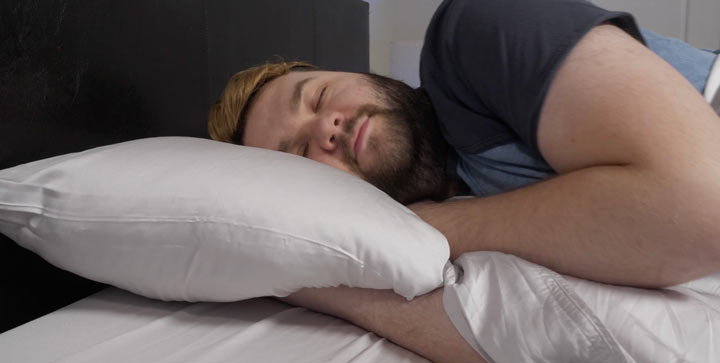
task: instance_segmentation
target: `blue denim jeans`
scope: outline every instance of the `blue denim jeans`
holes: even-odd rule
[[[713,51],[696,48],[680,40],[661,36],[661,35],[646,29],[641,29],[642,34],[649,48],[671,65],[690,81],[693,86],[701,93],[703,93],[711,68],[720,50]]]

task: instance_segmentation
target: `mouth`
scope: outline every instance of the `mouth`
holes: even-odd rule
[[[369,124],[369,116],[365,116],[359,123],[360,125],[357,132],[353,146],[355,160],[357,161],[360,153],[364,146],[364,144],[367,128]]]

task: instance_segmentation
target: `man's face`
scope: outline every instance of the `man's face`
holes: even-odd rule
[[[381,89],[364,74],[318,71],[293,72],[270,81],[257,94],[247,114],[243,144],[291,153],[309,158],[347,172],[368,181],[398,200],[404,202],[428,197],[426,190],[419,190],[408,193],[407,188],[424,189],[414,186],[413,179],[428,174],[419,159],[423,149],[422,134],[402,105],[387,97]],[[444,181],[444,170],[432,170],[433,174],[442,173]],[[428,183],[421,181],[420,186]],[[418,174],[418,167],[423,172]]]

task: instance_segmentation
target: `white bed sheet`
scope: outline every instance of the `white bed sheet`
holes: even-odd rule
[[[262,298],[233,303],[191,303],[165,302],[148,299],[114,288],[110,288],[0,335],[0,361],[17,363],[72,362],[304,362],[429,362],[423,358],[371,333],[338,319],[287,305],[272,299]]]
[[[718,56],[715,61],[710,71],[708,78],[706,82],[706,86],[704,92],[705,99],[708,103],[712,103],[720,89],[720,56]]]
[[[507,363],[526,362],[603,362],[624,363],[690,362],[705,363],[720,361],[720,273],[663,290],[650,290],[601,284],[561,275],[548,269],[513,256],[495,252],[474,252],[465,254],[455,261],[454,268],[446,269],[443,301],[445,309],[461,335],[489,362]]]
[[[648,290],[599,284],[558,274],[544,267],[499,252],[472,252],[464,255],[446,268],[443,301],[447,313],[464,339],[491,363],[544,362],[720,362],[720,273],[664,290]],[[428,362],[422,358],[379,337],[344,321],[265,298],[232,303],[185,303],[151,300],[114,288],[110,288],[64,308],[0,335],[0,362],[36,363],[55,362]]]

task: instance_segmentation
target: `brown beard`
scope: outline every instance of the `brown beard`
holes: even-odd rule
[[[426,199],[442,200],[448,197],[453,181],[445,171],[449,150],[449,146],[442,137],[436,119],[434,111],[426,93],[420,89],[413,89],[401,82],[381,76],[369,74],[368,79],[377,94],[385,103],[382,107],[370,105],[361,108],[357,116],[345,124],[344,131],[345,136],[340,138],[339,142],[343,152],[345,164],[353,171],[402,204],[408,204]],[[375,164],[368,170],[362,170],[355,159],[351,158],[349,139],[360,117],[365,115],[385,121],[385,133],[381,135],[370,134],[367,138],[366,151],[375,155]]]

